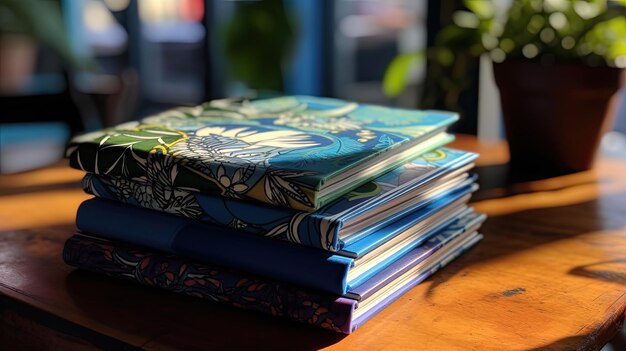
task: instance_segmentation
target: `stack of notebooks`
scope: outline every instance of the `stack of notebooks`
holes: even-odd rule
[[[72,266],[234,306],[279,316],[349,334],[393,301],[483,238],[477,231],[485,218],[466,205],[475,187],[475,177],[469,173],[477,154],[442,147],[452,139],[445,129],[458,118],[454,113],[395,109],[322,98],[295,96],[260,100],[217,100],[195,107],[178,108],[109,129],[76,137],[66,150],[71,166],[87,172],[82,184],[85,191],[96,196],[80,205],[77,215],[78,232],[65,243],[64,260]]]

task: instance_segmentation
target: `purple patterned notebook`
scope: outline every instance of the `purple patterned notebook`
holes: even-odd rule
[[[387,274],[377,275],[377,279],[394,276],[393,282],[396,287],[382,294],[380,288],[384,285],[373,283],[368,286],[379,286],[376,292],[369,288],[368,298],[338,296],[246,274],[237,271],[195,262],[188,259],[149,251],[82,235],[73,235],[65,244],[63,256],[66,263],[79,268],[121,278],[191,296],[195,296],[241,308],[257,311],[306,323],[339,332],[349,334],[406,291],[425,279],[441,267],[475,244],[482,236],[474,232],[460,230],[431,240],[413,254],[406,254],[406,261],[414,261],[411,266],[402,271],[395,269]],[[415,261],[415,255],[423,258]]]

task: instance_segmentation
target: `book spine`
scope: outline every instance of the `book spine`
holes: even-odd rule
[[[189,257],[197,260],[230,267],[288,282],[337,294],[345,294],[347,287],[347,272],[353,264],[352,259],[325,251],[253,235],[176,216],[112,201],[95,198],[84,202],[79,206],[76,222],[77,227],[83,232],[106,239],[131,243],[152,249]]]
[[[293,237],[289,241],[295,242],[299,244],[315,247],[334,252],[340,251],[343,247],[343,243],[339,239],[339,232],[343,224],[343,220],[331,218],[311,213],[302,212],[293,216],[289,222],[288,235]]]
[[[313,325],[338,332],[349,334],[352,330],[351,326],[352,314],[356,306],[356,301],[332,295],[308,291],[293,285],[269,280],[214,266],[195,262],[182,258],[139,250],[82,236],[74,235],[66,241],[63,252],[64,261],[69,265],[85,270],[133,281],[139,283],[244,309],[256,311]]]

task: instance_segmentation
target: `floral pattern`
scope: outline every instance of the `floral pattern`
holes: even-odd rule
[[[176,163],[166,158],[149,158],[149,163],[157,163],[149,168],[159,172],[148,172],[147,177],[130,180],[118,177],[109,177],[87,174],[83,180],[83,187],[86,192],[103,198],[170,213],[248,232],[331,251],[340,251],[343,245],[339,235],[346,214],[361,209],[374,209],[373,203],[381,199],[391,199],[390,194],[395,191],[401,192],[408,191],[413,183],[432,173],[443,174],[449,170],[471,162],[477,155],[447,148],[441,148],[424,155],[346,194],[342,197],[314,212],[299,211],[287,208],[269,207],[261,204],[203,194],[191,189],[176,188],[180,174]],[[273,201],[287,205],[291,198],[304,202],[306,196],[288,181],[298,173],[291,174],[286,171],[270,170],[265,179],[269,193]],[[238,192],[246,192],[244,179],[251,173],[240,167],[233,175],[227,173],[225,168],[218,167],[215,173],[216,178],[227,191]],[[235,193],[229,197],[236,197]]]
[[[72,167],[103,176],[124,178],[130,180],[150,178],[151,185],[182,189],[233,198],[260,201],[278,206],[307,211],[316,210],[322,205],[317,192],[332,175],[348,170],[366,159],[445,127],[456,120],[456,115],[436,112],[414,111],[364,105],[333,99],[302,96],[290,96],[263,100],[228,99],[218,100],[193,107],[182,107],[109,129],[77,137],[70,142],[67,152]],[[354,185],[345,187],[345,193],[361,185],[355,179]],[[146,193],[142,196],[148,201],[153,194]],[[329,196],[340,197],[341,192]]]
[[[163,211],[190,218],[200,218],[203,212],[194,195],[196,189],[189,189],[175,188],[173,185],[178,174],[176,164],[169,158],[162,158],[148,157],[146,164],[150,164],[146,177],[132,180],[120,177],[102,177],[100,185],[96,185],[89,176],[83,177],[82,185],[85,192],[101,197],[114,199],[118,201],[135,205],[146,208],[157,208]]]
[[[67,264],[78,268],[132,281],[139,283],[244,309],[252,310],[276,316],[288,318],[334,331],[349,334],[351,330],[352,313],[356,306],[356,301],[332,295],[304,289],[288,284],[255,277],[232,270],[191,261],[185,258],[139,250],[78,235],[75,235],[66,241],[63,253],[63,258]]]

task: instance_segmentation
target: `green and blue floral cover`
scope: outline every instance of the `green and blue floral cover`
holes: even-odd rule
[[[98,175],[149,183],[154,190],[164,187],[216,195],[223,197],[258,201],[284,207],[308,211],[315,210],[366,182],[417,156],[410,155],[393,164],[387,164],[368,178],[355,176],[353,184],[322,198],[318,193],[331,178],[340,176],[354,167],[383,153],[390,156],[409,145],[423,143],[458,119],[455,114],[443,112],[406,110],[359,104],[334,99],[303,96],[290,96],[261,100],[217,100],[194,107],[182,107],[108,129],[73,138],[66,152],[72,167]]]

